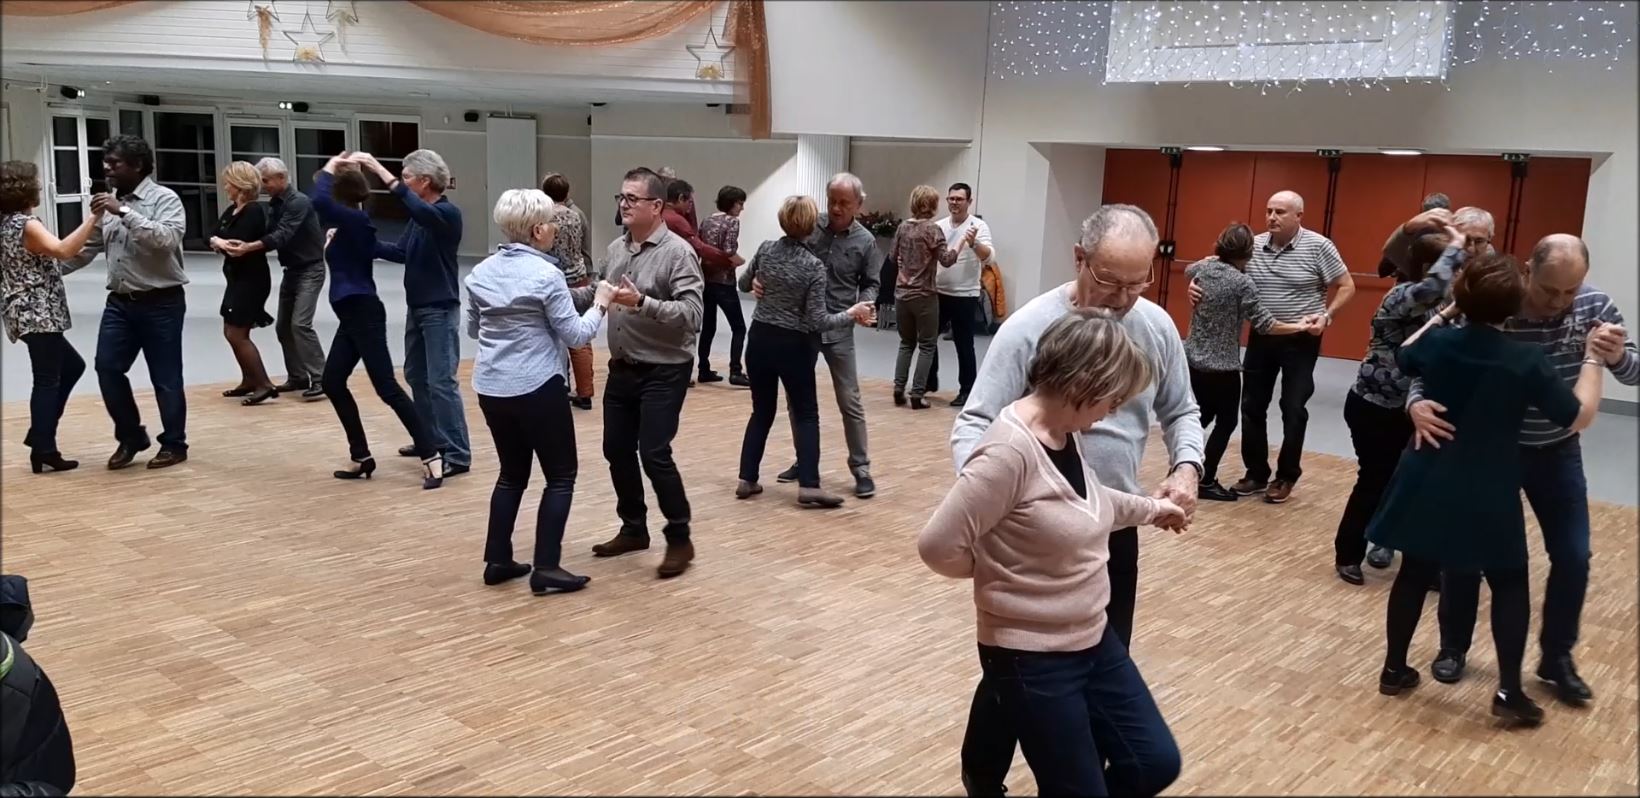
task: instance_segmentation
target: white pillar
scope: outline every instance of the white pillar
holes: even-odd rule
[[[826,184],[834,174],[848,170],[849,140],[847,136],[835,135],[799,134],[797,152],[795,193],[815,198],[823,211],[826,198]]]

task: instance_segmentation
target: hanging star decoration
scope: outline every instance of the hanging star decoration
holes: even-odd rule
[[[347,47],[347,31],[349,26],[359,23],[359,18],[356,0],[327,0],[325,16],[337,33],[340,48],[345,51]]]
[[[297,63],[326,63],[322,47],[336,37],[335,31],[319,32],[314,23],[310,11],[303,15],[302,23],[296,31],[281,29],[282,35],[290,41],[295,48],[292,60]]]
[[[270,0],[265,4],[259,3],[255,0],[249,0],[247,5],[246,18],[257,22],[258,27],[259,43],[264,59],[268,58],[268,50],[274,23],[279,20],[274,0]]]
[[[725,58],[736,49],[732,46],[721,46],[714,29],[709,27],[706,39],[701,45],[686,45],[686,49],[697,59],[696,78],[704,80],[720,80],[726,77]]]

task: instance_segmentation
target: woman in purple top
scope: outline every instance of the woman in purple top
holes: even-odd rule
[[[386,309],[377,295],[372,273],[377,243],[374,226],[360,206],[370,195],[369,187],[357,165],[347,160],[347,153],[332,158],[316,176],[313,204],[323,226],[334,230],[325,252],[331,272],[329,299],[340,323],[324,367],[322,382],[348,438],[352,468],[333,472],[336,479],[368,479],[376,468],[355,401],[346,383],[361,360],[379,397],[393,410],[412,438],[416,452],[422,463],[424,490],[442,485],[443,464],[409,396],[397,382],[386,338]]]

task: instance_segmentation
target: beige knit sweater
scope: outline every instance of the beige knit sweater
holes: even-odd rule
[[[1157,500],[1104,488],[1084,461],[1083,468],[1089,499],[1080,498],[1015,412],[1017,404],[1008,406],[981,439],[950,491],[918,538],[919,555],[932,570],[952,578],[973,578],[979,643],[1027,651],[1078,651],[1096,646],[1103,634],[1110,591],[1107,569],[1109,535],[1112,530],[1151,522],[1160,510]],[[1082,451],[1078,434],[1069,444]]]

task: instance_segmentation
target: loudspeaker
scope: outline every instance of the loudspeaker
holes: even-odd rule
[[[470,123],[475,123],[480,121],[480,114],[478,111],[470,110],[464,113],[463,117],[465,122]]]
[[[148,106],[157,106],[161,105],[161,98],[156,95],[141,95],[140,100],[141,104]]]

